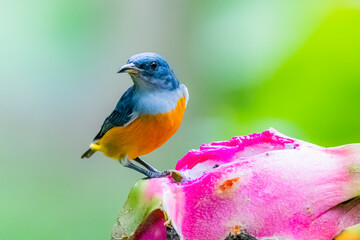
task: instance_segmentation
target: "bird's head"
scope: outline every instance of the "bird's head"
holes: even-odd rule
[[[141,89],[149,91],[165,89],[166,90],[171,90],[175,89],[179,87],[179,82],[176,78],[174,73],[165,59],[161,56],[157,54],[153,53],[140,53],[129,58],[126,65],[122,66],[118,72],[119,73],[125,72],[129,74],[133,80],[135,87]]]

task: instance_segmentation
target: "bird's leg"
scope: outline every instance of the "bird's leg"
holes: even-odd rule
[[[140,164],[150,171],[155,172],[159,172],[159,171],[143,160],[138,157],[133,160],[137,162]]]
[[[120,161],[120,163],[124,166],[128,168],[130,168],[138,172],[143,174],[149,178],[158,178],[166,176],[170,174],[169,172],[156,172],[147,170],[140,167],[130,162],[128,158],[121,158]]]

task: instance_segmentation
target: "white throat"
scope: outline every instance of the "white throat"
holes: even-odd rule
[[[186,87],[182,84],[180,84],[179,88],[170,91],[170,90],[163,89],[159,90],[149,91],[134,92],[134,103],[135,103],[133,111],[137,116],[141,115],[163,113],[169,112],[175,108],[179,99],[185,96],[186,104],[188,100],[188,92]]]

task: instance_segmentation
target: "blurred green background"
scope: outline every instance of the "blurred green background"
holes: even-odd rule
[[[185,1],[53,0],[13,1],[7,0],[1,6],[0,84],[0,239],[109,239],[113,225],[132,185],[142,176],[123,167],[99,153],[87,161],[79,158],[97,132],[106,116],[111,112],[119,97],[132,83],[129,76],[115,74],[131,55],[146,51],[156,52],[166,57],[178,77],[189,89],[190,99],[183,123],[178,132],[162,147],[143,158],[159,169],[174,168],[176,162],[190,149],[212,141],[228,139],[235,135],[244,135],[274,127],[282,133],[324,146],[334,146],[360,141],[360,1],[305,0],[291,1],[286,0],[270,1],[251,0],[233,1]]]

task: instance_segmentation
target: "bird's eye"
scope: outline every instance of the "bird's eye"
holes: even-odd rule
[[[151,63],[150,66],[152,70],[156,70],[158,67],[158,63],[154,61],[154,62]]]

